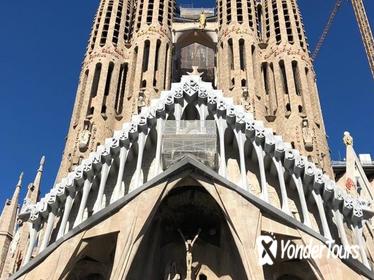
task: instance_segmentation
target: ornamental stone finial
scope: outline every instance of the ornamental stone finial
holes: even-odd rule
[[[17,185],[17,187],[20,187],[22,185],[23,175],[24,177],[24,172],[21,172],[19,178]]]
[[[42,172],[43,170],[43,169],[45,162],[45,156],[43,155],[40,161],[40,165],[38,171]]]
[[[353,139],[349,132],[347,131],[345,131],[344,134],[343,140],[345,145],[348,146],[353,145]]]

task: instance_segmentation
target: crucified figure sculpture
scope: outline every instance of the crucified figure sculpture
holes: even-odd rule
[[[192,255],[192,251],[194,244],[198,238],[199,235],[201,231],[200,227],[198,231],[198,232],[194,238],[193,240],[187,239],[189,240],[186,240],[181,230],[179,228],[178,231],[182,238],[185,244],[186,252],[186,276],[185,280],[192,280],[192,263],[193,259]]]

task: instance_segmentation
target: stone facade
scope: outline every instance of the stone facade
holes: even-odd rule
[[[309,53],[301,17],[295,0],[217,0],[216,15],[209,9],[206,14],[198,9],[183,9],[179,14],[174,0],[102,0],[96,15],[83,65],[65,148],[56,183],[48,193],[40,199],[39,192],[44,162],[43,158],[34,181],[29,187],[25,202],[17,215],[20,182],[11,201],[5,206],[0,222],[0,270],[2,278],[23,279],[260,279],[357,279],[361,277],[374,278],[372,271],[374,249],[372,219],[374,214],[370,184],[347,138],[347,174],[335,181],[329,153],[312,62]],[[357,260],[325,257],[305,260],[274,256],[274,266],[259,266],[256,239],[270,233],[276,241],[287,240],[296,245],[315,243],[327,250],[326,242],[332,241],[348,252],[353,245],[359,248]],[[167,121],[175,125],[175,137],[184,140],[183,129],[189,129],[192,135],[178,153],[184,155],[169,166],[163,166],[163,130]],[[213,121],[217,132],[217,148],[210,154],[211,168],[198,161],[209,152],[201,148],[208,121]],[[346,186],[354,176],[353,186],[366,185],[364,192]],[[182,122],[196,122],[194,128],[182,126]]]
[[[223,90],[226,96],[233,97],[236,104],[242,104],[259,119],[265,122],[306,156],[314,161],[330,175],[332,174],[329,152],[312,62],[308,52],[301,15],[294,0],[261,1],[221,0],[217,2],[217,17],[207,19],[206,27],[200,28],[198,23],[176,17],[174,1],[135,0],[116,1],[102,1],[96,16],[83,65],[71,122],[58,178],[62,178],[117,129],[142,107],[150,104],[150,100],[159,96],[161,91],[170,88],[175,58],[171,55],[182,45],[196,41],[212,48],[216,55],[215,66],[216,84],[219,89]],[[208,35],[211,42],[203,37]]]

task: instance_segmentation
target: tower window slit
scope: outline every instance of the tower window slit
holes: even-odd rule
[[[241,23],[239,24],[243,23],[243,19],[242,4],[241,0],[237,0],[236,2],[237,8],[237,19],[238,23]]]
[[[262,73],[263,77],[263,81],[265,93],[267,95],[271,94],[270,93],[268,77],[268,63],[262,63],[261,68]]]
[[[107,97],[109,96],[110,90],[111,81],[114,67],[114,63],[112,62],[110,62],[107,75],[105,87],[103,99],[101,111],[102,114],[106,114],[107,107],[106,105]]]
[[[240,69],[244,71],[246,66],[245,49],[245,43],[244,39],[240,39],[239,41],[239,45],[240,61]]]
[[[253,6],[252,4],[252,0],[247,0],[247,10],[249,22],[249,25],[253,31],[253,17],[252,10]]]
[[[229,51],[228,49],[229,55],[229,63],[232,71],[234,68],[234,64],[233,49],[233,43],[232,39],[229,39],[228,41]]]
[[[95,69],[92,86],[91,89],[90,98],[87,112],[87,116],[89,116],[93,115],[94,111],[94,107],[90,105],[92,105],[92,100],[97,94],[100,79],[101,73],[102,65],[103,64],[100,63],[96,64]]]
[[[165,83],[167,83],[167,69],[169,62],[170,64],[169,57],[169,44],[167,44],[166,47],[166,57],[165,62],[166,60],[164,71],[164,89],[165,89],[169,86]]]
[[[284,94],[289,94],[289,91],[287,81],[287,76],[284,62],[283,60],[279,62],[279,66],[281,71],[282,82],[283,86]]]
[[[231,1],[229,0],[227,0],[226,7],[226,11],[227,17],[226,15],[227,24],[231,23]]]
[[[286,29],[289,43],[293,44],[294,42],[292,31],[290,19],[289,12],[286,0],[284,0],[282,1],[282,5],[284,12],[284,14]]]
[[[152,22],[154,1],[153,0],[149,0],[148,3],[147,18],[147,24],[151,24]]]
[[[258,5],[256,10],[257,18],[257,30],[258,36],[261,40],[262,38],[263,23],[262,20],[262,6],[260,5]]]
[[[113,0],[109,1],[106,13],[105,18],[103,29],[100,42],[100,46],[104,46],[106,43],[109,27],[110,19],[112,14],[113,4]]]
[[[159,71],[159,54],[161,45],[161,41],[159,40],[157,40],[156,51],[155,58],[154,75],[153,86],[155,87],[157,84],[157,79],[156,81],[157,74],[156,76],[158,69]]]
[[[275,33],[277,44],[280,44],[281,40],[281,34],[280,30],[279,19],[277,5],[276,1],[273,1],[272,3],[273,13],[274,27]]]
[[[122,113],[124,102],[124,97],[127,79],[128,65],[126,64],[122,64],[120,68],[120,71],[118,81],[116,96],[115,103],[115,110],[118,115]]]
[[[149,58],[150,45],[150,41],[148,40],[146,40],[144,44],[143,61],[142,71],[145,72],[148,70]]]
[[[119,36],[119,32],[121,24],[122,17],[123,1],[119,1],[118,6],[117,14],[115,24],[113,35],[113,37],[112,41],[115,46],[117,46]]]
[[[103,11],[105,4],[106,1],[104,0],[102,2],[97,16],[96,23],[95,27],[93,31],[93,35],[92,39],[91,46],[90,50],[92,51],[95,45],[97,37],[99,27],[101,20],[101,16],[102,18]]]
[[[296,93],[298,96],[302,96],[302,91],[301,80],[300,73],[298,69],[298,63],[295,61],[293,61],[292,64],[292,68],[294,79]]]
[[[163,20],[164,6],[164,2],[162,1],[161,0],[159,4],[158,19],[159,22],[162,26]]]
[[[125,29],[124,34],[124,38],[125,42],[128,42],[130,39],[132,35],[134,23],[134,18],[133,14],[131,10],[130,2],[128,2],[126,9]],[[134,7],[136,7],[137,3],[135,0]]]

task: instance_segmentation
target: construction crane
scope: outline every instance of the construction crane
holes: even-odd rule
[[[373,77],[374,79],[374,42],[373,35],[371,30],[369,21],[366,13],[364,5],[362,0],[351,0],[354,11],[359,28],[367,56],[368,57],[369,65]],[[312,58],[315,60],[318,55],[321,48],[330,30],[336,16],[338,12],[342,5],[343,0],[336,0],[335,5],[329,17],[328,21],[318,42],[315,49],[312,54]]]

